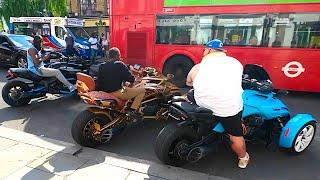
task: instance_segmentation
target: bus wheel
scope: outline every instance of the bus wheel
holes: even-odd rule
[[[163,75],[172,74],[174,75],[174,78],[172,80],[173,83],[179,87],[185,87],[186,79],[187,76],[190,70],[194,64],[193,63],[188,57],[180,55],[170,58],[165,64],[163,70]]]

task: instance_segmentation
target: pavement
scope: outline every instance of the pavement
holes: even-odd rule
[[[223,180],[224,178],[175,167],[160,164],[140,159],[120,155],[90,148],[83,148],[77,145],[44,137],[38,136],[4,127],[0,127],[0,179],[11,180],[21,179],[26,180],[49,179],[58,180],[63,179],[70,180],[89,179],[90,178],[120,180],[137,180],[141,179],[164,180],[177,180],[175,179],[192,180],[202,179],[211,180]]]

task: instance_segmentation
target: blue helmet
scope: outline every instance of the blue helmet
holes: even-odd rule
[[[215,49],[223,51],[225,51],[223,48],[223,44],[221,40],[217,39],[212,39],[214,40],[211,40],[205,44],[205,47],[208,48]]]

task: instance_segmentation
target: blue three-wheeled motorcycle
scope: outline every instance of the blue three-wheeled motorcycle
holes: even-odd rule
[[[264,140],[267,146],[276,140],[280,147],[285,148],[295,154],[299,154],[306,150],[310,145],[315,135],[317,122],[313,116],[308,114],[298,114],[291,117],[288,109],[284,103],[277,97],[277,93],[272,92],[272,84],[270,80],[259,81],[252,79],[245,78],[243,81],[244,87],[243,99],[244,105],[243,118],[244,132],[246,140]],[[192,95],[188,93],[189,96],[175,97],[169,109],[169,116],[177,121],[166,126],[161,130],[156,139],[155,150],[157,157],[166,164],[176,166],[180,166],[190,162],[195,162],[205,156],[215,148],[217,144],[228,141],[230,139],[219,122],[212,118],[212,111],[198,106],[192,100]]]

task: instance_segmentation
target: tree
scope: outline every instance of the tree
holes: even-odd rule
[[[46,0],[46,6],[47,10],[53,14],[55,16],[67,16],[68,14],[67,4],[67,0]]]
[[[4,18],[8,21],[10,17],[34,16],[37,16],[38,12],[42,12],[43,15],[46,16],[51,13],[55,16],[65,16],[68,14],[67,9],[67,0],[14,0],[1,0],[0,9],[0,15],[6,17]],[[43,11],[45,6],[46,12]]]

